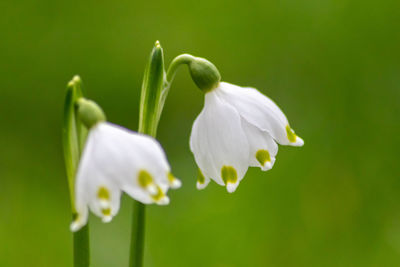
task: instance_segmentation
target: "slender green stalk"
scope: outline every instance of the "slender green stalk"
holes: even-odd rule
[[[85,140],[87,132],[86,130],[77,118],[75,106],[76,101],[82,96],[81,85],[81,81],[79,77],[75,76],[72,81],[68,84],[67,89],[64,110],[63,141],[64,156],[68,181],[72,213],[73,221],[77,215],[74,202],[74,191],[75,175]],[[89,231],[88,224],[79,231],[73,234],[73,241],[74,267],[87,267],[90,265],[89,244]]]
[[[164,76],[164,80],[163,87],[161,91],[161,93],[158,118],[160,118],[162,110],[163,110],[164,104],[169,92],[171,84],[180,65],[185,64],[189,64],[194,58],[195,57],[189,54],[183,54],[174,58],[170,65],[169,66],[167,72]]]
[[[73,234],[73,243],[74,263],[74,267],[86,267],[90,266],[90,255],[89,234],[89,227],[87,223],[81,230],[80,230],[74,233]],[[74,220],[76,215],[74,215],[73,218]]]
[[[177,70],[180,65],[185,64],[189,64],[194,58],[195,57],[189,54],[183,54],[174,58],[169,67],[167,73],[166,78],[167,82],[169,85],[171,84],[173,80]]]
[[[150,56],[149,62],[145,70],[141,93],[139,127],[139,132],[155,137],[156,135],[158,124],[163,106],[162,92],[164,87],[165,75],[164,66],[163,51],[158,41],[154,47]],[[145,230],[145,205],[134,200],[133,209],[131,232],[130,262],[129,267],[142,267],[143,265]]]
[[[139,267],[143,266],[144,249],[145,227],[145,205],[137,201],[134,201],[133,206],[132,226],[131,241],[130,256],[131,254],[130,261],[130,265],[128,266],[135,267]]]

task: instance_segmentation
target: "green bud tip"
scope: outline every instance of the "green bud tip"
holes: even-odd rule
[[[106,117],[103,111],[99,105],[93,101],[83,98],[79,98],[76,103],[77,107],[78,115],[80,119],[85,126],[90,129],[91,128],[98,123],[106,120]]]
[[[219,83],[221,79],[221,76],[217,68],[209,61],[203,58],[197,57],[192,57],[192,60],[189,61],[188,64],[191,76],[196,85],[204,92],[209,92],[218,87]]]
[[[75,75],[68,84],[68,87],[72,87],[77,84],[81,83],[81,79],[79,75]]]
[[[155,43],[155,47],[157,48],[161,48],[160,42],[157,40]]]

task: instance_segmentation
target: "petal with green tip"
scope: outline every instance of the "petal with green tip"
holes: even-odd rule
[[[242,124],[248,140],[250,148],[249,159],[249,165],[255,167],[260,167],[263,171],[267,171],[273,167],[278,150],[278,146],[268,132],[263,131],[247,122],[248,121],[243,120]]]
[[[213,180],[220,185],[225,185],[221,173],[222,166],[231,166],[236,168],[238,181],[242,179],[248,168],[249,145],[245,134],[242,128],[241,118],[235,109],[224,101],[213,91],[205,94],[205,104],[203,110],[196,119],[193,126],[190,138],[190,147],[196,162],[202,172],[203,176]],[[202,187],[201,181],[197,186]]]
[[[255,126],[261,130],[266,131],[272,136],[275,141],[282,145],[301,146],[305,143],[298,136],[294,142],[290,140],[287,134],[286,126],[289,124],[285,115],[275,102],[255,89],[253,88],[245,88],[224,82],[221,81],[218,93],[227,103],[231,104],[246,121]]]

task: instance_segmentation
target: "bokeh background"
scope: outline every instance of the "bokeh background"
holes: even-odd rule
[[[195,190],[197,171],[188,143],[192,123],[203,106],[203,95],[192,82],[186,68],[180,69],[171,90],[159,128],[159,139],[166,151],[175,174],[183,180],[184,188],[170,193],[171,203],[168,207],[148,206],[144,266],[210,266],[215,267],[246,266],[400,266],[400,177],[399,173],[400,97],[400,1],[340,0],[154,1],[95,1],[5,0],[0,3],[0,160],[0,266],[72,266],[72,242],[69,226],[71,218],[61,142],[62,111],[66,84],[74,74],[80,74],[84,82],[86,95],[99,103],[104,109],[110,121],[137,130],[140,87],[145,65],[154,42],[160,39],[167,64],[177,55],[185,52],[208,58],[218,67],[225,81],[256,87],[280,104],[296,131],[306,141],[303,148],[281,147],[274,168],[266,174],[252,167],[234,195],[213,183],[204,191]],[[93,267],[127,266],[132,200],[123,196],[121,211],[111,224],[102,224],[98,218],[91,217],[91,247]]]

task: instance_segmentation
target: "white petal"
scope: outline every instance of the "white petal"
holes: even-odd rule
[[[118,212],[120,207],[120,203],[121,193],[120,189],[116,187],[110,183],[107,184],[107,180],[104,180],[98,184],[99,185],[94,186],[95,190],[89,190],[87,193],[91,192],[92,196],[88,204],[91,211],[97,216],[102,218],[103,222],[109,222]],[[103,199],[99,198],[99,191],[103,189],[107,190],[109,195],[109,199]]]
[[[124,173],[124,165],[122,163],[123,158],[118,151],[118,146],[114,146],[112,141],[115,136],[110,134],[110,125],[106,123],[99,123],[95,128],[90,131],[87,140],[77,174],[75,190],[76,198],[76,205],[78,208],[84,205],[89,205],[90,209],[97,215],[101,217],[105,217],[104,212],[105,209],[110,209],[109,216],[113,216],[119,211],[120,197],[121,193],[119,187],[118,177]],[[108,192],[109,200],[99,199],[98,195],[100,188],[103,188]]]
[[[138,201],[147,204],[154,203],[155,201],[152,196],[159,187],[164,195],[168,190],[169,186],[168,175],[170,168],[164,152],[160,144],[153,138],[146,135],[136,133],[110,123],[106,123],[103,128],[104,135],[107,135],[106,141],[110,144],[105,148],[109,152],[104,154],[109,158],[113,156],[112,170],[107,172],[117,180],[122,190]],[[140,171],[147,171],[151,176],[154,183],[146,188],[140,186],[137,179]],[[117,165],[118,170],[115,169]]]
[[[210,181],[210,179],[208,178],[206,178],[204,183],[200,183],[198,180],[196,183],[196,187],[198,190],[202,190],[206,188],[208,185]]]
[[[157,194],[158,190],[156,184],[151,184],[149,185],[148,185],[146,189],[150,194],[150,195],[154,195]]]
[[[268,132],[261,130],[253,125],[244,120],[242,123],[243,128],[248,139],[250,149],[249,152],[249,165],[255,167],[259,167],[264,171],[268,170],[272,168],[275,161],[275,158],[278,151],[278,146]]]
[[[221,174],[223,166],[232,168],[236,171],[237,181],[241,180],[246,172],[248,167],[248,155],[249,151],[247,139],[242,129],[241,123],[241,119],[237,111],[233,107],[221,100],[215,92],[208,92],[205,97],[205,104],[203,110],[196,119],[192,129],[190,140],[190,146],[195,158],[197,164],[206,179],[210,178],[221,185],[225,185]],[[198,187],[202,187],[200,184]]]
[[[102,222],[105,223],[107,223],[111,222],[112,218],[111,216],[103,216],[102,218]]]
[[[182,186],[182,182],[178,179],[176,178],[171,182],[170,183],[170,187],[173,189],[177,189],[181,187]]]
[[[151,193],[141,188],[134,186],[126,186],[122,188],[122,190],[134,199],[144,204],[150,204],[154,203],[153,199],[151,197]]]
[[[161,198],[157,203],[157,204],[162,205],[168,205],[170,201],[168,197],[169,196],[165,196]]]
[[[166,158],[165,154],[160,145],[155,139],[144,135],[135,135],[131,140],[134,148],[134,152],[136,156],[131,163],[134,168],[134,172],[132,172],[130,176],[123,176],[125,177],[122,181],[122,189],[132,197],[139,201],[147,204],[156,202],[158,204],[166,204],[167,200],[155,200],[153,196],[158,195],[160,190],[164,196],[166,194],[170,186],[178,187],[180,182],[177,178],[173,180],[174,184],[172,186],[169,179],[170,168]],[[138,178],[141,172],[143,171],[149,174],[152,182],[145,188],[138,183]]]
[[[301,146],[304,144],[303,140],[299,137],[295,135],[293,131],[290,127],[287,119],[285,115],[277,105],[272,100],[253,88],[243,88],[229,83],[221,82],[219,88],[215,91],[227,102],[236,108],[241,116],[250,123],[265,131],[269,132],[272,137],[280,144],[284,145]]]
[[[233,193],[237,188],[239,184],[239,181],[235,182],[237,183],[228,183],[227,185],[227,189],[228,193]]]
[[[159,143],[153,138],[141,135],[110,123],[100,123],[90,130],[78,169],[75,188],[75,205],[79,214],[84,212],[88,205],[92,212],[101,217],[104,222],[109,222],[119,209],[120,201],[121,189],[126,191],[132,197],[146,204],[157,202],[167,203],[164,196],[167,191],[169,186],[168,175],[170,168],[165,155]],[[147,188],[140,187],[137,182],[137,175],[140,170],[147,170],[154,178],[153,184]],[[98,194],[100,188],[106,188],[110,198],[104,199],[99,199]],[[74,222],[71,226],[74,230],[78,229],[84,225],[87,221],[82,220]],[[158,194],[159,198],[155,200],[152,196]]]

